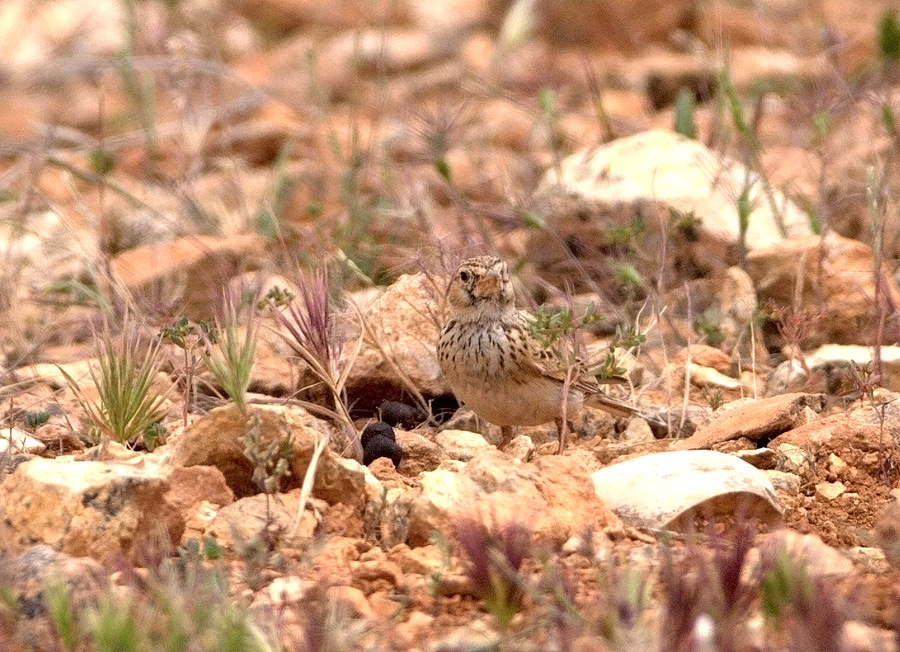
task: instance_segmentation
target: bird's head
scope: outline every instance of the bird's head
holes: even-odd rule
[[[464,261],[459,267],[450,282],[447,295],[452,317],[459,319],[497,316],[514,308],[514,293],[507,266],[505,262],[495,256],[478,256]]]

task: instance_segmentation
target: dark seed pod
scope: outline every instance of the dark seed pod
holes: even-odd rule
[[[395,467],[398,467],[402,459],[402,451],[394,440],[379,434],[376,434],[368,439],[363,452],[363,463],[367,466],[380,457],[385,457],[391,460]]]
[[[381,420],[393,426],[399,426],[407,430],[412,429],[426,421],[427,417],[420,409],[414,406],[395,401],[383,401],[378,408],[378,412]]]
[[[376,436],[380,436],[385,437],[395,442],[396,437],[393,429],[391,425],[382,421],[379,421],[368,424],[363,430],[361,434],[361,444],[363,448],[365,448],[369,440]]]

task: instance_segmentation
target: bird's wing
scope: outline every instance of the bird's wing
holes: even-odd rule
[[[571,385],[586,392],[599,392],[602,385],[615,385],[628,384],[628,379],[623,375],[598,375],[603,363],[597,357],[587,360],[576,356],[568,342],[562,341],[548,347],[541,344],[531,333],[527,314],[522,313],[521,317],[525,325],[526,345],[529,354],[528,359],[535,372],[545,377],[555,379],[561,383],[565,382],[567,375]]]
[[[527,314],[521,314],[528,334],[526,343],[529,354],[527,363],[534,372],[563,384],[568,374],[570,387],[583,391],[586,395],[586,403],[603,409],[616,416],[623,417],[640,416],[662,432],[667,431],[667,425],[658,415],[646,414],[638,408],[606,394],[602,390],[602,385],[617,385],[628,384],[628,379],[623,375],[611,375],[601,376],[596,373],[604,362],[598,359],[586,361],[573,355],[571,349],[565,348],[545,347],[529,333]]]

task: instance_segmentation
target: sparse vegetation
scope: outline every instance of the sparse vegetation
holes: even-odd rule
[[[82,576],[78,558],[49,562],[0,519],[0,651],[131,652],[426,650],[805,652],[849,649],[849,623],[875,632],[863,652],[893,652],[900,644],[895,519],[887,518],[900,480],[900,442],[892,345],[900,340],[900,11],[888,0],[760,3],[712,1],[687,9],[595,2],[491,2],[464,8],[356,1],[310,4],[300,13],[288,2],[5,1],[0,3],[0,37],[9,53],[0,66],[0,270],[0,488],[35,456],[133,465],[170,486],[163,504],[141,505],[132,518],[166,521],[178,505],[180,541],[136,542],[137,558],[109,554]],[[736,515],[695,532],[670,534],[625,523],[562,540],[523,512],[496,516],[476,493],[455,495],[453,482],[476,456],[498,455],[477,438],[471,447],[436,443],[479,428],[488,442],[497,434],[456,407],[427,352],[446,314],[446,276],[461,258],[490,251],[510,261],[519,306],[534,306],[532,332],[567,382],[607,380],[638,406],[665,409],[672,438],[727,417],[730,402],[776,390],[811,395],[794,423],[707,446],[753,459],[776,487],[787,533],[812,533],[855,563],[834,576],[788,546],[769,546],[769,527]],[[573,429],[574,451],[549,461],[596,468],[671,446],[645,423],[565,412],[559,446]],[[383,400],[415,405],[415,417],[397,427],[396,442],[408,447],[397,466],[363,458],[359,433],[374,419]],[[508,453],[552,510],[572,509],[546,482],[549,435],[537,424]],[[264,525],[253,538],[210,536],[220,504],[256,492],[266,495]],[[375,328],[367,309],[383,286],[420,271],[427,303]],[[176,444],[213,413],[237,415],[236,435],[199,462]],[[691,157],[658,156],[652,137],[597,166],[603,144],[661,126],[688,137]],[[442,529],[423,533],[421,495],[447,479],[438,507]],[[864,363],[814,359],[813,350],[830,343],[859,345]],[[293,410],[278,437],[269,437],[254,409],[261,404]],[[302,485],[292,532],[274,514],[287,487]],[[120,494],[100,504],[87,493],[82,505],[110,519],[133,508]],[[485,464],[478,485],[487,495],[519,480]],[[94,556],[107,538],[134,544],[125,530],[67,547],[73,556]],[[725,306],[720,278],[745,284],[739,306]],[[30,588],[29,551],[54,572]],[[775,265],[753,259],[786,243],[798,246]],[[288,543],[313,516],[313,534],[298,547]],[[34,523],[51,512],[34,499]],[[260,289],[238,299],[229,288]],[[458,517],[459,502],[478,515]]]
[[[92,424],[90,438],[96,443],[114,441],[121,444],[135,443],[147,429],[160,421],[164,413],[164,405],[169,389],[156,386],[160,370],[159,345],[142,336],[135,323],[126,318],[121,334],[115,335],[108,326],[94,336],[99,355],[95,366],[91,366],[90,377],[99,398],[93,399],[82,385],[86,379],[77,379],[60,367],[73,393]]]
[[[246,413],[246,393],[250,383],[255,359],[258,322],[251,310],[243,326],[239,324],[238,309],[233,298],[227,301],[226,316],[217,322],[215,330],[210,329],[204,332],[203,339],[204,346],[201,350],[201,355],[207,368],[241,413]]]

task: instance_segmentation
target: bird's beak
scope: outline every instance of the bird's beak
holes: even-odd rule
[[[490,296],[497,293],[501,285],[501,278],[499,272],[495,270],[490,270],[479,280],[475,288],[475,294],[480,297]]]

